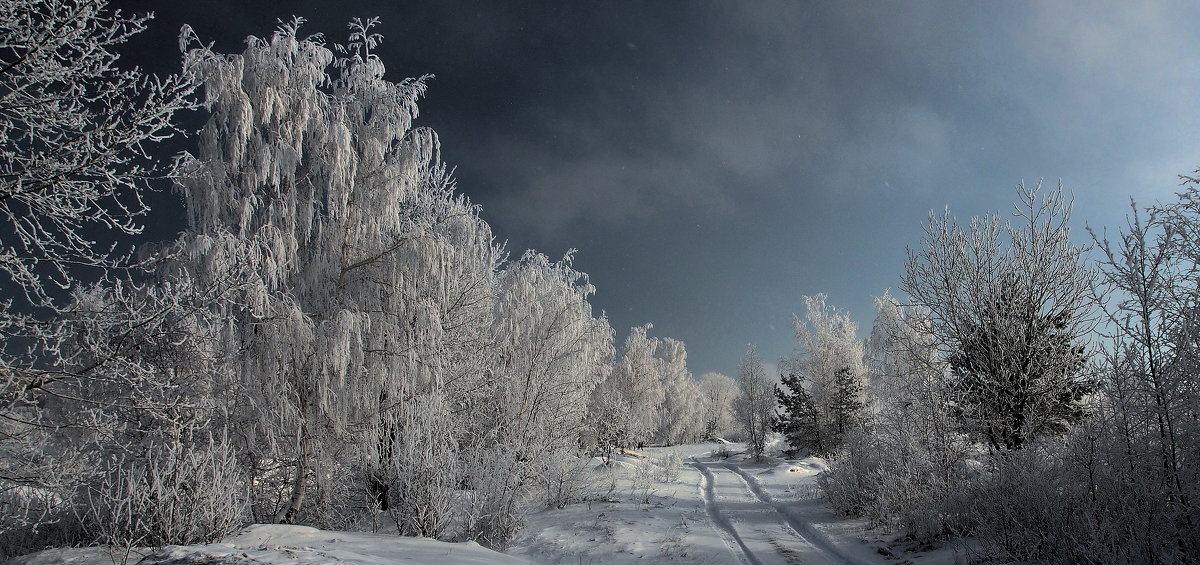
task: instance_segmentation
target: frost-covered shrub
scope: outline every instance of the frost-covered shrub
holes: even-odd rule
[[[475,454],[466,469],[466,480],[469,488],[463,536],[489,547],[502,550],[524,528],[524,518],[522,504],[525,464],[521,459],[521,454],[510,445],[493,445],[481,449]]]
[[[1124,420],[1105,408],[1098,417],[1062,439],[1044,440],[1019,452],[998,455],[971,498],[981,521],[977,536],[991,554],[1012,561],[1090,563],[1152,563],[1175,564],[1200,562],[1197,532],[1197,510],[1192,498],[1198,490],[1193,482],[1186,484],[1183,497],[1171,491],[1173,486],[1163,480],[1157,429],[1124,429]],[[1195,456],[1194,448],[1185,456]]]
[[[862,516],[879,526],[898,529],[925,544],[974,530],[976,522],[966,501],[977,475],[958,451],[937,452],[929,449],[919,441],[892,435],[886,430],[872,428],[856,431],[849,435],[842,453],[831,461],[830,468],[821,475],[820,483],[826,497],[837,512],[844,515]]]
[[[540,471],[535,478],[543,487],[544,503],[546,507],[562,509],[569,504],[581,502],[587,499],[596,489],[593,476],[588,468],[589,458],[574,454],[562,454],[557,456],[543,457]]]
[[[723,459],[727,459],[733,455],[729,448],[727,444],[721,443],[717,449],[714,453],[715,456]]]
[[[386,468],[387,473],[389,510],[402,534],[438,538],[444,537],[450,525],[456,507],[455,492],[459,475],[459,461],[454,434],[453,415],[445,400],[436,395],[430,395],[401,406],[405,417],[392,443],[390,466]]]
[[[76,505],[77,518],[86,541],[117,547],[179,545],[213,542],[233,532],[246,520],[245,495],[233,452],[223,440],[210,441],[188,446],[178,442],[166,442],[146,448],[144,453],[118,453],[107,456],[100,462],[94,482],[85,486]]]
[[[872,438],[868,435],[860,432],[851,435],[847,440],[843,454],[831,459],[829,468],[819,477],[819,482],[835,512],[844,515],[863,515],[878,524],[888,523],[887,517],[892,515],[880,499],[881,490],[886,488],[886,478],[880,453],[872,448]]]
[[[682,459],[677,451],[673,450],[657,460],[657,479],[662,482],[674,482],[678,479],[682,463]]]
[[[1063,474],[1061,454],[1055,452],[1063,447],[1058,441],[1051,447],[1044,443],[1014,452],[995,454],[984,480],[977,485],[973,497],[974,507],[982,523],[977,534],[990,554],[1004,556],[1020,562],[1088,562],[1086,555],[1079,552],[1080,547],[1075,540],[1061,539],[1060,535],[1075,528],[1071,525],[1080,508],[1076,490],[1068,482],[1072,477]]]
[[[34,471],[39,480],[36,484],[12,480],[0,480],[0,559],[5,559],[33,551],[75,543],[80,536],[71,508],[74,492],[82,477],[86,474],[91,462],[89,456],[74,449],[65,450],[50,443],[45,436],[26,435],[23,439],[31,443],[16,452],[8,451],[0,459],[12,466]]]

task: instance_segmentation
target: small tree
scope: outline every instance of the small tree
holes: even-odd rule
[[[775,395],[782,411],[776,414],[772,426],[774,431],[781,433],[794,451],[806,449],[813,454],[822,455],[826,454],[826,447],[821,439],[819,414],[810,394],[805,388],[803,377],[795,374],[781,376],[783,388],[776,384]]]
[[[772,385],[767,377],[755,345],[750,344],[743,358],[739,372],[739,395],[735,407],[744,430],[747,434],[749,450],[757,461],[761,459],[765,446],[767,433],[770,431],[775,408],[775,399]]]
[[[850,428],[861,421],[865,405],[863,400],[864,388],[861,380],[852,369],[845,367],[835,371],[833,383],[834,388],[830,404],[830,412],[833,428],[836,432],[835,440],[840,443],[846,435]]]
[[[620,395],[610,394],[602,394],[595,400],[589,419],[589,425],[593,431],[596,451],[604,458],[605,464],[609,464],[613,454],[617,449],[631,445],[633,441],[633,432],[630,428],[630,409],[627,402]]]

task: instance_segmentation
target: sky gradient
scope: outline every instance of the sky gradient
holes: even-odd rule
[[[305,17],[304,31],[344,42],[349,18],[379,16],[384,42],[378,51],[392,80],[434,73],[418,124],[436,129],[459,184],[515,257],[529,247],[556,257],[577,247],[576,267],[592,275],[595,308],[607,312],[622,341],[630,326],[652,322],[652,335],[684,340],[693,374],[716,371],[734,376],[746,343],[756,342],[765,361],[772,362],[793,351],[792,313],[803,315],[803,295],[826,292],[830,303],[849,310],[865,336],[873,318],[872,297],[898,285],[906,248],[917,246],[927,213],[947,207],[959,218],[1009,209],[1017,182],[1062,184],[1076,196],[1074,224],[1079,242],[1089,241],[1082,227],[1119,227],[1132,197],[1144,204],[1170,199],[1182,175],[1200,167],[1197,97],[1200,92],[1200,6],[1188,3],[1077,3],[802,2],[279,2],[214,0],[187,2],[118,1],[111,7],[158,14],[150,29],[129,43],[123,60],[166,73],[179,68],[176,34],[185,22],[220,52],[240,52],[245,35],[268,36],[280,18]],[[163,200],[151,222],[159,233],[177,224],[178,204]]]

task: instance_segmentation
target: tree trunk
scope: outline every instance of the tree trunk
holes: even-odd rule
[[[308,471],[310,440],[302,430],[302,437],[296,467],[289,504],[282,516],[277,521],[282,524],[295,524],[305,498],[306,491],[304,487],[304,482]]]

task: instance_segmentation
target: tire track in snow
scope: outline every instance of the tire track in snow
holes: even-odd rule
[[[775,501],[762,487],[757,480],[738,467],[727,462],[722,465],[739,477],[749,490],[752,495],[760,501],[770,506],[784,519],[786,524],[800,537],[811,545],[829,556],[832,562],[845,564],[849,565],[859,563],[858,560],[846,554],[823,533],[810,523],[797,516],[783,504]]]
[[[711,524],[727,547],[744,563],[752,565],[762,565],[760,561],[747,546],[729,520],[720,513],[717,507],[714,491],[714,478],[709,468],[692,457],[689,463],[701,473],[700,489],[705,509]]]

